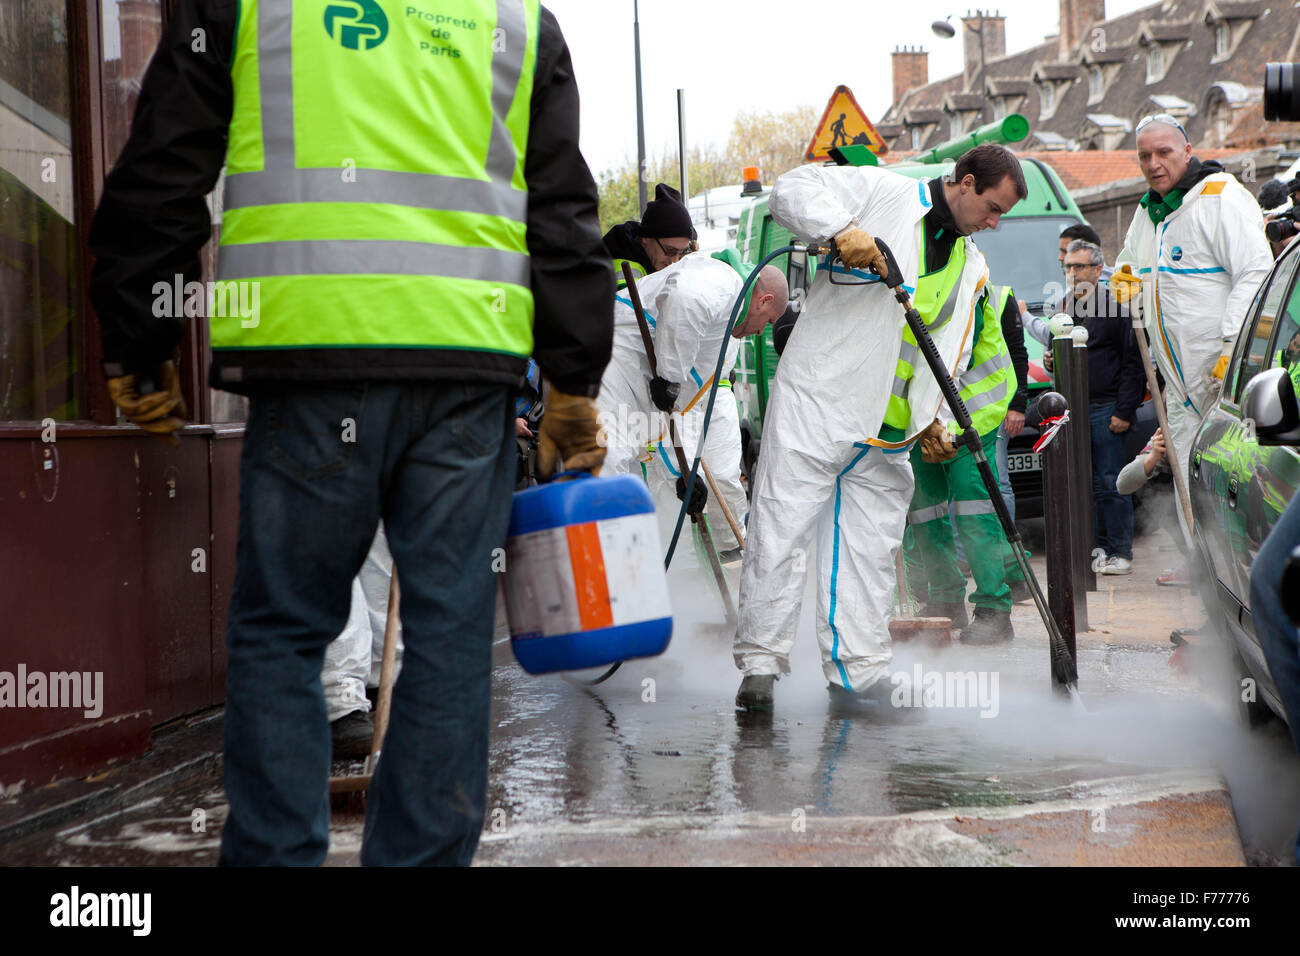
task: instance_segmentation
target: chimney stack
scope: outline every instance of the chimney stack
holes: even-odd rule
[[[924,86],[928,83],[928,53],[919,47],[896,47],[892,54],[893,104],[897,105],[908,91]]]
[[[119,0],[118,15],[121,46],[121,78],[125,80],[140,80],[158,44],[162,30],[161,5],[151,0]]]
[[[1105,20],[1105,0],[1059,0],[1058,61],[1068,60],[1079,44],[1088,38],[1088,32],[1093,23]]]
[[[1005,34],[1005,18],[996,12],[977,11],[973,14],[969,12],[962,18],[964,47],[964,70],[967,85],[979,70],[981,59],[981,37],[977,30],[982,30],[983,56],[986,62],[1005,55],[1006,51]]]

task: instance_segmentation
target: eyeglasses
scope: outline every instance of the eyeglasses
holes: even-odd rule
[[[1079,271],[1086,271],[1100,267],[1091,263],[1062,263],[1062,269],[1064,272]]]
[[[1185,130],[1173,115],[1166,113],[1158,113],[1149,115],[1140,120],[1136,127],[1135,133],[1139,133],[1145,128],[1153,123],[1172,126],[1178,129],[1185,139],[1189,141],[1189,138]]]
[[[679,248],[675,247],[667,247],[657,238],[652,237],[663,253],[669,258],[675,260],[680,259],[690,251],[688,247]]]

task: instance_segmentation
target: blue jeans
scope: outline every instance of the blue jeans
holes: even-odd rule
[[[1251,569],[1250,604],[1255,627],[1270,673],[1277,688],[1291,729],[1293,744],[1300,753],[1300,631],[1284,612],[1281,603],[1281,577],[1284,565],[1290,553],[1300,542],[1300,494],[1296,494],[1260,548]],[[1300,865],[1300,834],[1295,849],[1296,861]]]
[[[420,382],[298,386],[252,397],[241,462],[237,567],[227,629],[229,657],[224,725],[224,777],[230,812],[222,832],[222,865],[314,865],[323,862],[329,841],[328,779],[332,741],[320,677],[325,648],[345,627],[352,585],[382,516],[398,575],[405,654],[394,692],[383,753],[369,791],[361,857],[364,865],[469,864],[485,817],[491,653],[497,575],[492,570],[493,550],[505,544],[515,466],[510,390],[504,385]]]
[[[1009,515],[1014,523],[1015,517],[1015,496],[1010,482],[1008,466],[1008,451],[1009,439],[1005,432],[1005,422],[997,428],[996,455],[996,461],[1001,495],[1006,505]]]
[[[1131,496],[1118,494],[1116,482],[1119,471],[1126,465],[1124,435],[1110,431],[1109,424],[1115,408],[1115,402],[1089,404],[1091,433],[1092,483],[1094,503],[1094,547],[1103,548],[1107,555],[1132,559],[1133,521],[1133,509]]]

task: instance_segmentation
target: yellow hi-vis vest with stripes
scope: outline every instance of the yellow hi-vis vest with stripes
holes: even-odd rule
[[[1001,316],[1012,294],[1011,286],[998,286],[992,295],[985,296],[976,320],[975,341],[967,370],[957,380],[960,396],[970,415],[976,432],[982,436],[996,429],[1005,417],[1016,388],[1016,380],[1009,349],[1002,332]]]
[[[912,297],[913,304],[931,332],[940,329],[953,318],[966,260],[966,241],[964,237],[954,244],[950,257],[944,268],[918,277],[915,293]],[[894,379],[879,438],[896,442],[904,437],[911,421],[911,410],[908,398],[908,386],[914,375],[917,364],[925,361],[910,328],[905,326],[902,331],[902,342]],[[920,260],[924,268],[926,242],[923,229]]]
[[[616,291],[625,288],[627,283],[622,270],[622,263],[627,262],[630,267],[634,277],[634,281],[638,282],[648,274],[644,266],[634,260],[617,258],[613,260],[616,285]]]
[[[239,315],[210,317],[212,349],[379,348],[471,349],[528,357],[533,347],[533,304],[526,236],[527,193],[524,172],[540,15],[540,0],[444,0],[436,4],[390,0],[316,3],[309,0],[240,0],[231,74],[235,100],[229,131],[217,292],[233,289],[232,281],[257,283],[261,305],[255,322]]]

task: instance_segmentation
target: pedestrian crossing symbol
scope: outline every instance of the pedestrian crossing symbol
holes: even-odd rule
[[[885,143],[846,85],[838,85],[832,95],[805,154],[805,159],[811,162],[828,160],[830,149],[848,145],[866,145],[875,155],[882,155],[888,150]]]

